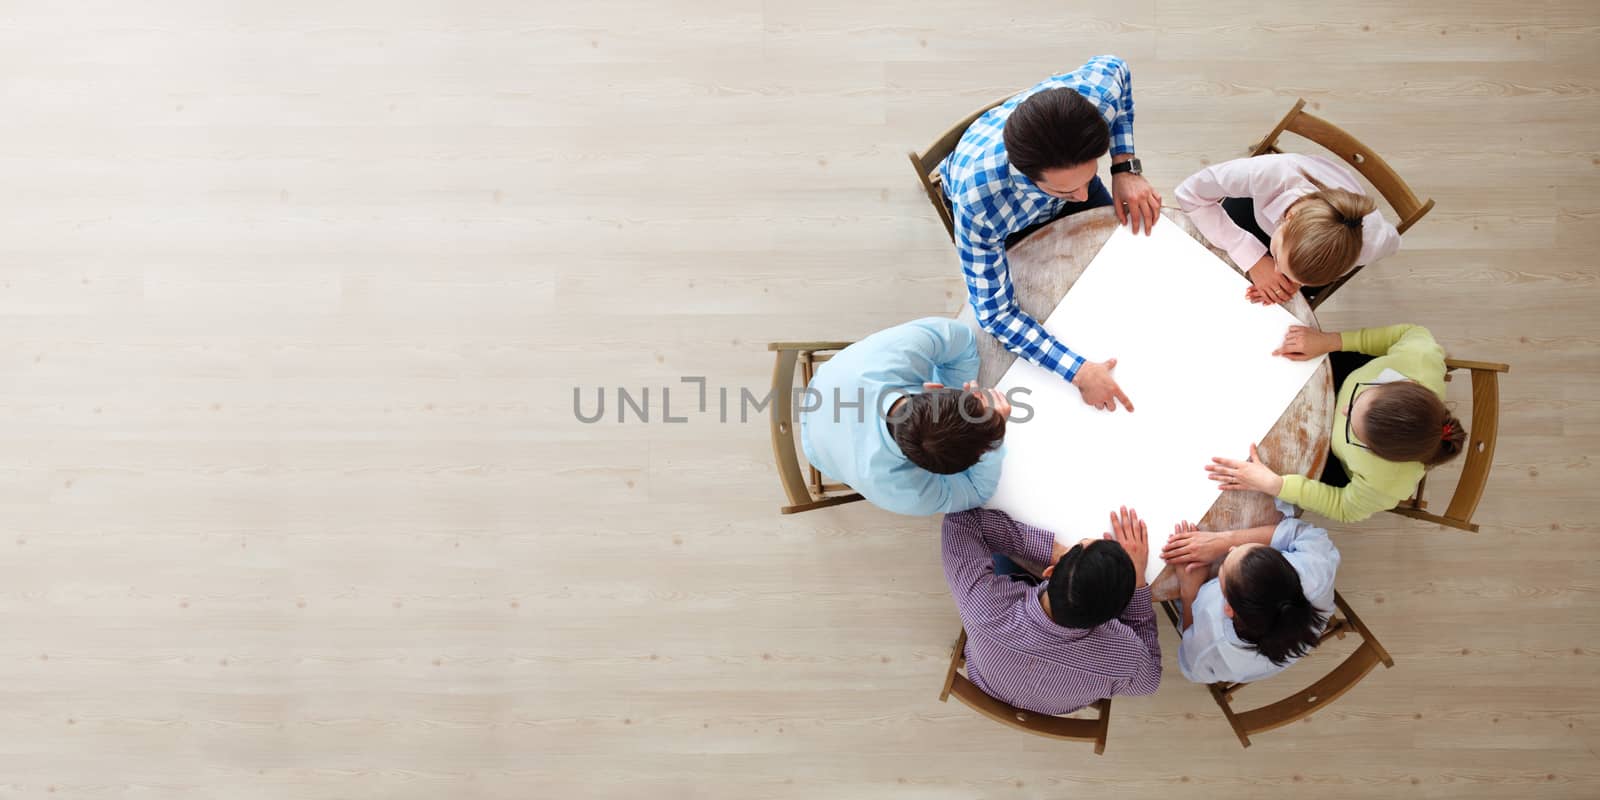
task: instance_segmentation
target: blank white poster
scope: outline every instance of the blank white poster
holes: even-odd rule
[[[1091,361],[1118,359],[1113,374],[1136,410],[1101,411],[1084,404],[1076,387],[1054,374],[1019,358],[1000,380],[1001,391],[1025,387],[1031,394],[1014,396],[1033,407],[1032,419],[1008,425],[1005,458],[998,490],[987,505],[1051,532],[1068,544],[1109,531],[1108,511],[1124,505],[1137,510],[1149,526],[1148,581],[1164,568],[1159,553],[1177,521],[1199,521],[1220,493],[1203,468],[1213,456],[1247,457],[1249,446],[1267,434],[1322,361],[1294,362],[1271,354],[1296,319],[1282,307],[1253,305],[1243,298],[1249,282],[1168,219],[1145,237],[1120,226],[1043,325],[1064,344]]]

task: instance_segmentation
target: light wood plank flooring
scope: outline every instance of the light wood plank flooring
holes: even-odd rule
[[[39,798],[933,798],[1016,797],[1576,798],[1600,796],[1600,507],[1593,490],[1599,433],[1600,12],[1593,3],[1549,0],[1004,2],[699,0],[89,3],[5,3],[0,24],[0,570],[0,792]],[[1460,356],[1509,362],[1497,471],[1475,536],[1390,518],[1338,529],[1342,588],[1397,659],[1326,712],[1241,750],[1204,690],[1181,680],[1166,629],[1167,682],[1154,698],[1116,700],[1107,755],[1021,736],[935,698],[958,622],[938,568],[937,519],[899,519],[861,504],[782,519],[764,420],[717,422],[717,389],[766,384],[769,340],[853,338],[916,316],[954,313],[964,297],[956,260],[903,157],[974,106],[1105,51],[1127,57],[1135,73],[1138,152],[1164,194],[1199,165],[1237,156],[1299,98],[1367,140],[1439,205],[1396,256],[1355,280],[1322,313],[1329,327],[1420,321]],[[572,392],[652,387],[652,423],[577,422]],[[680,376],[705,376],[712,405],[700,414]],[[685,424],[660,423],[660,389],[668,385]]]

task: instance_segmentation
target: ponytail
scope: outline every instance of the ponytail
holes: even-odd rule
[[[1251,547],[1241,556],[1237,568],[1223,586],[1224,596],[1234,612],[1233,625],[1241,641],[1278,667],[1304,655],[1319,644],[1322,631],[1329,614],[1320,610],[1305,596],[1298,573],[1281,552],[1269,546]]]
[[[1466,443],[1467,433],[1460,420],[1446,411],[1445,420],[1441,427],[1441,438],[1438,446],[1432,458],[1424,460],[1425,465],[1430,467],[1447,462],[1457,456],[1463,449]]]
[[[1356,266],[1363,244],[1364,218],[1376,210],[1376,202],[1365,194],[1329,187],[1303,171],[1301,175],[1317,189],[1295,202],[1295,212],[1283,224],[1288,266],[1296,278],[1307,286],[1321,286],[1332,282]]]

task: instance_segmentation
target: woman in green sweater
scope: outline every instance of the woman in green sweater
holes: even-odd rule
[[[1260,491],[1338,521],[1355,522],[1392,508],[1413,494],[1427,468],[1448,461],[1461,451],[1467,432],[1444,405],[1445,354],[1426,328],[1406,324],[1339,333],[1291,326],[1281,347],[1273,353],[1294,360],[1305,360],[1329,353],[1338,387],[1331,456],[1319,481],[1296,475],[1280,476],[1260,461],[1253,444],[1247,462],[1217,457],[1206,468],[1222,490]]]

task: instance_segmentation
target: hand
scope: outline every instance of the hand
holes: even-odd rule
[[[1146,586],[1144,575],[1148,558],[1147,526],[1135,513],[1124,506],[1117,512],[1112,512],[1110,516],[1111,532],[1105,533],[1104,538],[1116,541],[1124,550],[1133,562],[1136,575],[1136,588]]]
[[[1071,383],[1078,388],[1085,403],[1103,410],[1114,411],[1118,400],[1130,413],[1134,410],[1132,404],[1111,375],[1111,371],[1116,366],[1117,360],[1113,358],[1103,362],[1086,362],[1079,368]]]
[[[1231,545],[1230,539],[1226,533],[1203,531],[1190,522],[1181,522],[1175,528],[1173,534],[1160,553],[1163,560],[1175,566],[1199,565],[1205,567],[1224,557]]]
[[[1271,354],[1298,361],[1305,361],[1327,353],[1335,352],[1342,348],[1342,336],[1335,332],[1324,332],[1304,326],[1295,325],[1290,327],[1281,346]]]
[[[1241,462],[1236,460],[1217,457],[1213,459],[1213,464],[1205,466],[1212,480],[1219,482],[1219,489],[1225,491],[1255,491],[1264,493],[1274,497],[1281,491],[1283,479],[1260,460],[1256,444],[1251,444],[1249,461]]]
[[[1163,200],[1143,176],[1125,172],[1112,175],[1112,190],[1114,210],[1120,223],[1129,224],[1132,231],[1136,233],[1142,231],[1148,236],[1160,215]]]
[[[1301,286],[1277,270],[1273,257],[1269,254],[1261,257],[1248,271],[1248,276],[1252,283],[1251,290],[1247,290],[1246,297],[1248,301],[1268,305],[1282,303],[1291,299]]]
[[[1180,597],[1184,602],[1186,610],[1192,605],[1200,589],[1210,579],[1210,571],[1209,564],[1192,563],[1183,565],[1178,568],[1179,591]]]

